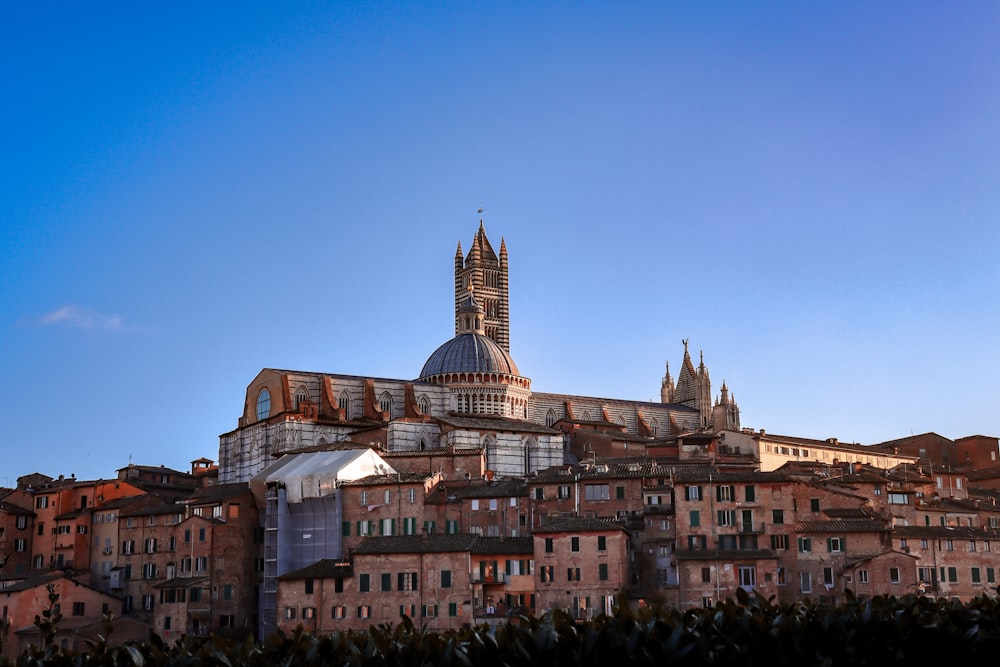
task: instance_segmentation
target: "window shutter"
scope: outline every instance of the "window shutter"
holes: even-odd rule
[[[418,590],[418,585],[417,572],[413,572],[412,574],[412,578],[413,590]]]

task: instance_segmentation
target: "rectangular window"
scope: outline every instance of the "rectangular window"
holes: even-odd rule
[[[789,535],[771,535],[771,548],[774,550],[787,550],[789,545]]]
[[[580,568],[567,568],[567,581],[580,581]]]
[[[440,588],[452,588],[452,572],[449,570],[442,570],[440,574],[441,579]]]
[[[585,484],[585,499],[589,501],[600,501],[609,500],[610,497],[608,484]]]
[[[381,581],[380,590],[384,592],[391,591],[392,589],[392,577],[391,573],[382,573],[380,580]]]
[[[310,619],[314,618],[315,614],[315,607],[304,607],[302,610],[302,619]]]
[[[73,602],[72,613],[73,616],[85,616],[85,602]]]
[[[554,566],[542,566],[540,569],[541,581],[544,583],[551,583],[553,580]]]
[[[976,549],[976,544],[975,540],[969,540],[967,546],[967,550],[970,552],[974,552],[978,549]]]
[[[459,615],[458,604],[453,602],[448,604],[448,613],[449,617],[456,617]]]
[[[359,606],[357,612],[358,618],[362,618],[365,619],[370,618],[371,612],[371,607],[367,605]]]
[[[958,580],[957,575],[957,567],[947,567],[948,579],[948,583],[957,583]]]
[[[755,502],[756,498],[755,487],[752,485],[746,485],[745,488],[745,498],[747,502]]]
[[[410,572],[408,573],[399,573],[397,577],[397,589],[400,591],[412,591],[417,590],[417,572]]]
[[[359,505],[368,505],[368,494],[367,490],[361,490],[359,496]]]
[[[621,486],[617,486],[616,489],[616,499],[625,499],[625,487]]]
[[[570,487],[567,485],[563,485],[558,487],[557,496],[558,499],[568,499],[570,496]]]
[[[688,535],[688,548],[691,550],[703,550],[707,548],[707,537],[703,535]]]
[[[717,501],[731,501],[735,499],[734,486],[730,485],[721,485],[716,487],[717,497]]]
[[[609,578],[609,567],[607,563],[599,563],[599,580],[603,581],[607,581]]]
[[[810,498],[810,507],[812,512],[820,512],[820,498]]]
[[[711,567],[701,567],[701,579],[702,583],[711,583]]]
[[[804,553],[811,552],[811,538],[804,537],[800,537],[798,540],[798,551]]]
[[[731,526],[735,525],[735,510],[718,510],[717,515],[718,525],[723,526]]]
[[[607,550],[606,536],[598,536],[597,548],[599,551],[603,551]]]
[[[691,527],[700,527],[700,512],[696,510],[691,510],[689,517],[689,523]]]
[[[807,572],[800,572],[800,589],[802,593],[811,593],[812,589],[811,573]]]
[[[900,583],[900,572],[899,568],[895,567],[891,567],[889,570],[889,577],[890,583],[896,584]]]
[[[756,571],[754,566],[738,566],[739,585],[746,590],[756,586]]]
[[[554,538],[548,537],[544,540],[545,546],[545,553],[554,553]]]
[[[843,538],[837,537],[828,538],[828,550],[833,553],[838,553],[843,551]]]
[[[986,575],[988,583],[995,583],[995,572],[994,568],[990,567],[991,568],[986,568]]]
[[[782,509],[776,509],[772,511],[772,524],[784,524],[784,514]]]
[[[977,584],[981,583],[981,571],[979,567],[971,567],[971,577],[972,583]]]
[[[571,537],[571,551],[576,552],[580,552],[580,538],[576,536]]]
[[[685,486],[685,496],[688,501],[698,501],[702,500],[702,487],[697,485],[693,486]]]
[[[334,606],[332,608],[331,615],[333,619],[338,620],[344,619],[346,616],[346,606]]]
[[[359,579],[359,592],[370,592],[370,574],[364,573],[366,574],[360,574]]]
[[[446,534],[458,534],[459,530],[459,519],[451,519],[446,521]]]
[[[204,572],[208,570],[207,564],[208,564],[208,556],[195,557],[195,572]]]
[[[534,490],[534,498],[537,500],[544,500],[544,487],[536,487]]]
[[[428,604],[423,606],[423,615],[426,617],[436,617],[438,614],[438,605],[434,604]]]
[[[832,586],[834,583],[834,575],[832,567],[824,567],[823,572],[824,586]]]
[[[865,584],[869,583],[869,570],[858,570],[857,572],[858,578],[858,583]]]
[[[314,594],[314,580],[310,579],[306,579],[304,583],[304,590],[305,594],[310,595]]]

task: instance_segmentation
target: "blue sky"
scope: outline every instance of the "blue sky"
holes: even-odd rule
[[[743,425],[782,434],[873,443],[921,432],[1000,435],[997,335],[1000,313],[1000,6],[980,2],[716,3],[35,3],[0,6],[0,147],[0,486],[29,471],[106,478],[130,461],[185,469],[194,457],[217,457],[218,435],[235,427],[247,385],[263,366],[412,379],[433,350],[452,335],[452,260],[456,242],[471,243],[481,202],[490,239],[506,238],[511,260],[512,355],[538,391],[656,400],[665,360],[679,370],[683,337],[704,353],[717,393],[724,379],[741,407]]]

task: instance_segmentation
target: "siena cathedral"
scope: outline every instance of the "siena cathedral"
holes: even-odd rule
[[[247,387],[244,410],[235,429],[220,436],[220,483],[247,481],[284,453],[369,447],[394,465],[409,461],[403,468],[423,467],[454,475],[459,465],[466,475],[494,479],[521,477],[586,456],[586,438],[609,434],[640,457],[646,448],[674,441],[683,433],[739,429],[739,411],[725,384],[713,404],[709,374],[703,360],[695,367],[684,340],[684,355],[676,385],[668,369],[661,382],[660,403],[532,391],[531,380],[521,372],[510,353],[508,254],[504,240],[496,253],[481,222],[467,255],[459,242],[455,257],[455,336],[431,352],[416,379],[393,379],[264,368]]]

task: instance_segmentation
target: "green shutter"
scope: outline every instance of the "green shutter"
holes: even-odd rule
[[[342,535],[345,537],[349,537],[351,532],[351,525],[350,521],[342,521]]]

